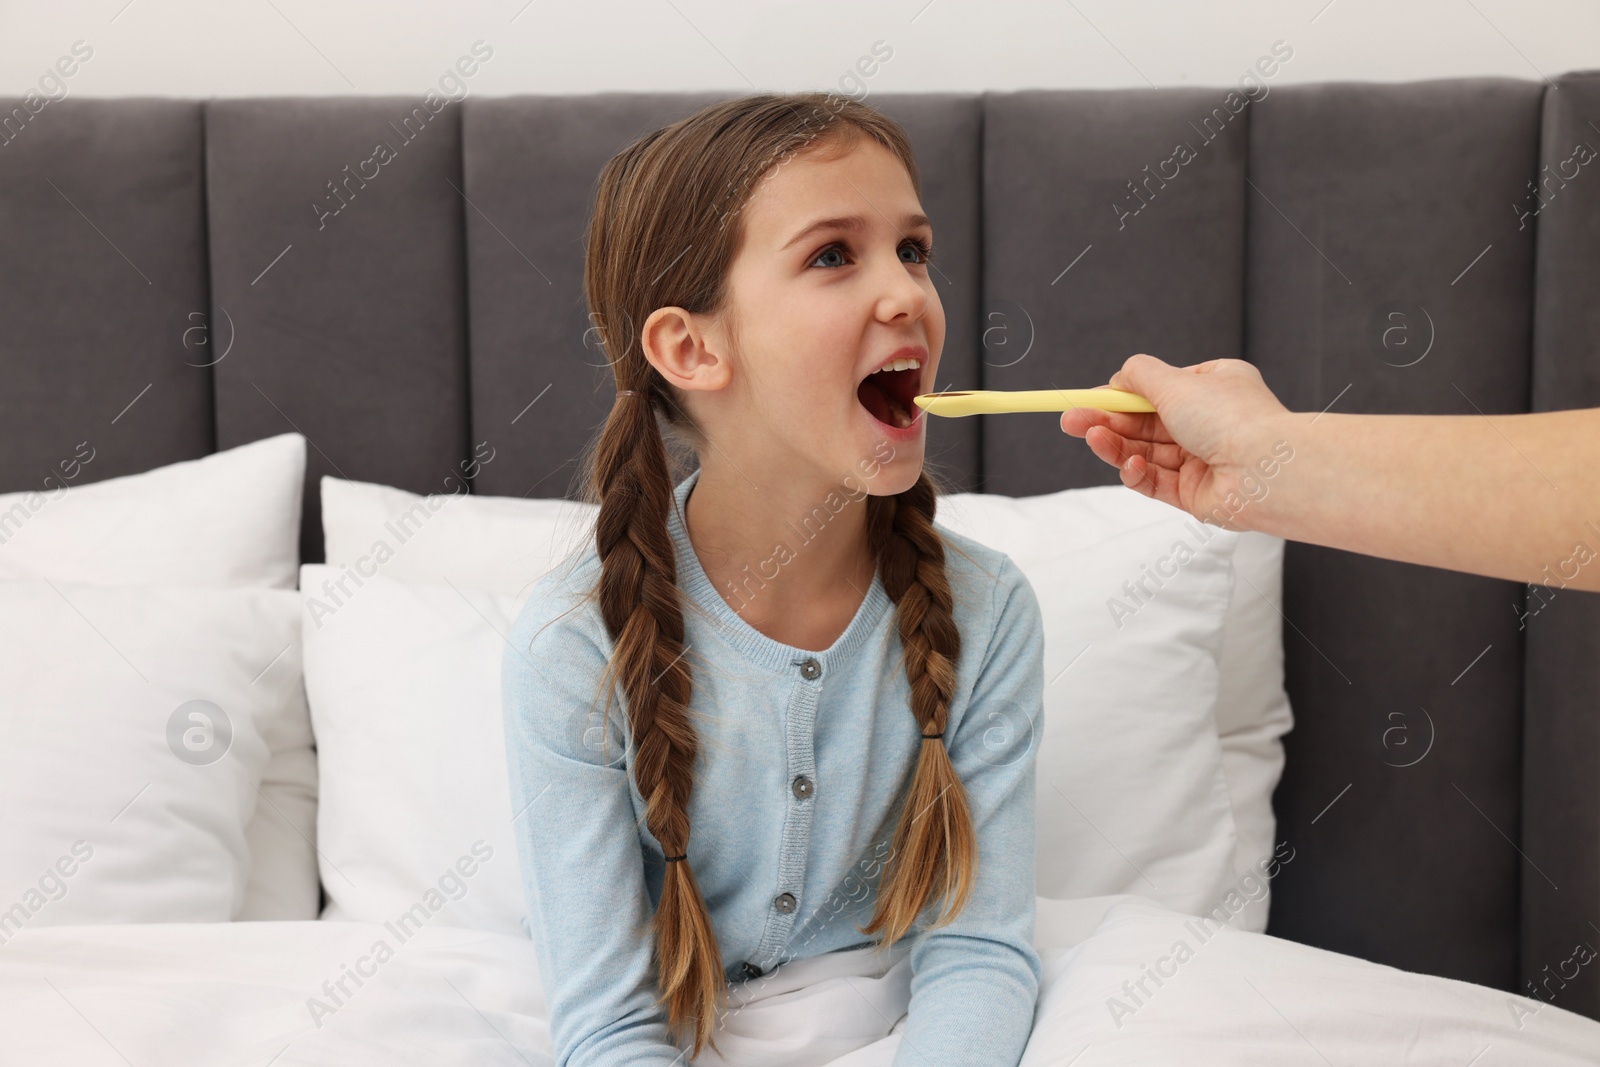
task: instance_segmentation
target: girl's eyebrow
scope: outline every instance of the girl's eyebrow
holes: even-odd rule
[[[806,226],[781,247],[780,252],[799,242],[819,230],[837,229],[857,233],[867,228],[868,220],[859,214],[849,216],[833,217],[816,220]],[[931,221],[925,214],[913,213],[903,217],[900,227],[901,232],[921,226],[931,226]]]

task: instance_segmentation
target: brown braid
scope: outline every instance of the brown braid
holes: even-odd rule
[[[615,647],[599,686],[611,697],[620,683],[633,750],[631,773],[646,804],[645,822],[668,861],[653,926],[660,998],[670,1031],[693,1033],[692,1057],[711,1041],[726,994],[721,957],[708,909],[695,881],[688,814],[698,750],[691,709],[692,681],[669,517],[676,485],[669,445],[700,454],[709,441],[687,409],[685,395],[667,383],[644,355],[636,330],[657,307],[675,306],[712,316],[728,310],[726,278],[743,238],[742,209],[761,177],[798,152],[822,154],[869,135],[897,155],[920,194],[916,164],[901,126],[860,102],[821,92],[749,95],[718,103],[636,140],[603,167],[588,231],[584,292],[620,394],[587,457],[581,497],[599,505],[594,534],[601,575],[592,591]],[[871,546],[896,609],[917,727],[924,734],[943,730],[954,686],[958,643],[941,542],[932,524],[936,490],[925,469],[914,487],[896,497],[871,497],[867,519]],[[974,848],[965,795],[942,743],[930,740],[921,745],[875,925],[898,940],[937,890],[954,899],[952,913],[964,905],[971,882]]]
[[[896,618],[911,695],[911,709],[922,735],[944,732],[955,687],[960,638],[953,614],[953,597],[945,566],[944,543],[934,526],[936,489],[925,470],[912,487],[897,495],[868,497],[867,534],[886,592],[896,605]],[[940,926],[950,921],[965,905],[972,889],[975,837],[964,790],[943,743],[919,742],[920,754],[902,807],[873,920],[860,931],[867,934],[884,931],[877,948],[885,951],[908,931],[937,890],[947,905]]]
[[[634,740],[632,776],[646,804],[646,825],[669,855],[686,853],[690,832],[687,814],[698,742],[688,716],[692,677],[684,657],[684,629],[673,544],[666,533],[674,486],[652,409],[641,397],[620,399],[601,439],[594,467],[601,498],[594,536],[602,568],[598,587],[602,617],[614,639],[613,662],[625,696]],[[716,967],[695,966],[696,961],[719,959],[716,939],[689,862],[668,863],[654,925],[661,989],[670,1017],[693,1015],[709,1003],[719,1006],[724,984]]]

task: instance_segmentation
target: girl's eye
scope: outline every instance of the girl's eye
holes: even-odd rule
[[[919,259],[913,262],[929,263],[933,258],[934,252],[930,242],[921,238],[911,238],[901,247],[912,246],[919,252]]]
[[[918,253],[917,258],[904,261],[910,263],[928,264],[933,258],[934,252],[930,243],[921,237],[907,239],[901,246],[901,252],[910,247]],[[823,250],[811,261],[814,265],[826,257],[843,257],[846,253],[845,246],[841,243],[834,243]],[[842,266],[843,262],[836,258],[834,262],[827,263],[826,266]]]
[[[814,264],[826,257],[834,257],[836,261],[832,263],[823,264],[827,266],[838,266],[843,264],[838,261],[844,254],[842,246],[836,244],[824,249],[812,262]]]

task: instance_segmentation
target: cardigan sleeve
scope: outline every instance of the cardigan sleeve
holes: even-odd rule
[[[1032,1032],[1042,971],[1040,958],[1033,944],[1035,909],[1035,795],[1036,759],[1043,726],[1043,621],[1037,599],[1027,579],[1009,558],[1005,558],[994,583],[993,625],[968,704],[955,731],[949,755],[966,792],[977,844],[973,890],[963,911],[952,922],[917,936],[911,951],[911,1001],[893,1067],[1016,1067]],[[930,923],[942,913],[938,900],[922,922]]]
[[[530,936],[535,943],[556,1067],[666,1067],[684,1062],[679,1049],[669,1040],[664,1009],[657,1007],[651,908],[645,882],[643,853],[633,808],[621,729],[603,720],[606,694],[597,688],[610,646],[598,617],[560,616],[561,599],[548,583],[536,591],[511,628],[502,662],[503,712],[515,838],[520,861]],[[617,721],[621,712],[613,701],[609,718]]]

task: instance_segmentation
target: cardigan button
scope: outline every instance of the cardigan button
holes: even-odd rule
[[[792,912],[796,909],[797,901],[794,895],[786,892],[775,898],[774,905],[779,912],[787,914]]]
[[[808,658],[801,665],[801,672],[803,677],[809,680],[813,680],[820,676],[821,672],[821,667],[819,662],[814,658]]]
[[[763,976],[762,969],[747,961],[742,964],[741,974],[742,980],[749,980]]]
[[[792,791],[795,796],[802,799],[810,797],[814,791],[814,784],[812,780],[805,776],[800,776],[795,778],[792,784]]]

